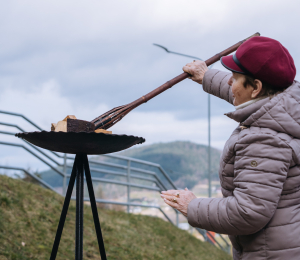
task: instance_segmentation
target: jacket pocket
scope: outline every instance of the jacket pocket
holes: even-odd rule
[[[256,233],[248,235],[242,235],[238,236],[238,240],[237,242],[240,246],[242,248],[243,252],[251,252],[260,250],[265,250],[265,243],[266,243],[265,239],[264,228]]]

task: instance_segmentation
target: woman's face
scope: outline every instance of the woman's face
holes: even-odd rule
[[[246,102],[252,99],[252,97],[251,96],[254,88],[252,86],[248,86],[245,88],[243,82],[244,84],[245,79],[244,75],[238,73],[234,73],[234,71],[231,77],[228,82],[229,85],[232,86],[231,90],[233,94],[234,100],[233,102],[234,106],[237,106]]]

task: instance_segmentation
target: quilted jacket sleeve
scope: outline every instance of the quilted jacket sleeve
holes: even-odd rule
[[[232,74],[227,72],[219,71],[220,70],[211,69],[205,73],[203,81],[203,90],[208,93],[218,97],[225,100],[230,103],[233,104],[233,99],[231,91],[231,86],[227,83]]]
[[[239,139],[235,146],[234,178],[233,181],[235,188],[232,196],[224,198],[199,198],[192,200],[188,206],[188,221],[192,226],[220,233],[232,235],[246,235],[254,233],[262,229],[271,219],[277,207],[283,187],[292,158],[292,151],[290,147],[276,135],[266,134],[250,133],[250,129],[246,129],[249,133]]]

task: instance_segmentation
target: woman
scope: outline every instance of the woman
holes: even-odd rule
[[[208,70],[204,62],[200,61],[195,61],[184,66],[183,70],[191,75],[191,79],[198,83],[202,84],[205,91],[229,102],[235,106],[236,110],[226,115],[240,124],[234,131],[225,145],[221,159],[219,175],[221,183],[223,198],[196,198],[194,194],[186,189],[165,191],[161,195],[167,204],[180,211],[185,215],[192,226],[224,234],[228,234],[233,246],[233,259],[249,259],[300,259],[300,82],[294,81],[296,70],[293,59],[287,50],[277,41],[264,37],[254,37],[242,44],[234,55],[222,57],[221,62],[232,74],[227,73],[216,70]]]

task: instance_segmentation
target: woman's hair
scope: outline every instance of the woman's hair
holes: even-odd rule
[[[275,88],[272,86],[268,84],[262,82],[262,91],[263,89],[262,95],[270,97],[270,99],[274,97],[278,94],[283,92],[286,88],[282,89]],[[248,85],[252,86],[254,87],[255,85],[254,80],[255,82],[255,78],[252,77],[247,75],[243,75],[245,76],[244,86],[246,89]]]

